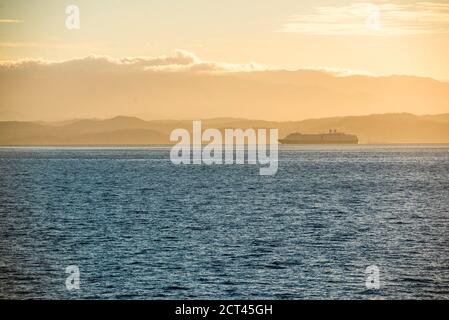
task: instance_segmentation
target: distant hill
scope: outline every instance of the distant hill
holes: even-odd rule
[[[188,120],[173,120],[147,121],[134,117],[119,116],[109,119],[82,119],[55,123],[6,121],[0,122],[0,145],[117,145],[170,144],[169,137],[171,131],[176,128],[185,128],[191,131],[192,121]],[[203,129],[212,127],[220,129],[233,128],[279,128],[279,139],[295,131],[307,133],[326,132],[330,129],[356,134],[359,138],[360,143],[449,143],[449,114],[419,116],[407,113],[393,113],[391,114],[378,114],[363,116],[350,116],[280,122],[234,118],[217,118],[203,120]]]

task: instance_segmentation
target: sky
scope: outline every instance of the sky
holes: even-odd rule
[[[93,54],[119,59],[126,57],[153,57],[170,55],[178,49],[189,52],[205,61],[213,61],[239,65],[259,65],[290,70],[312,68],[376,75],[416,75],[449,82],[449,1],[401,1],[291,0],[262,0],[252,1],[230,0],[222,1],[200,0],[87,0],[83,1],[39,0],[0,0],[0,60],[39,59],[60,61],[84,57]],[[78,5],[80,12],[80,30],[67,30],[65,23],[67,16],[65,10],[68,5]]]

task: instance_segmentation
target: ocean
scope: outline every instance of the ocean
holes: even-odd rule
[[[358,146],[281,146],[279,153],[279,169],[275,176],[260,176],[258,165],[174,165],[169,161],[169,147],[0,147],[0,298],[37,299],[396,299],[449,299],[449,145]],[[68,290],[66,286],[66,268],[72,265],[79,267],[80,289]],[[367,266],[375,266],[379,271],[379,288],[367,288]]]

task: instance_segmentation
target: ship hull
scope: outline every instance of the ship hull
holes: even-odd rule
[[[327,145],[350,144],[358,144],[358,142],[356,141],[305,141],[295,140],[281,139],[278,141],[282,144],[304,145],[311,145],[315,144],[322,145]]]

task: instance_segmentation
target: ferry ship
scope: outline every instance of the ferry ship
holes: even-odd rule
[[[317,134],[303,134],[298,132],[290,134],[286,137],[284,139],[280,139],[279,142],[283,144],[358,144],[358,138],[356,135],[343,133],[335,130],[329,130],[329,133]]]

